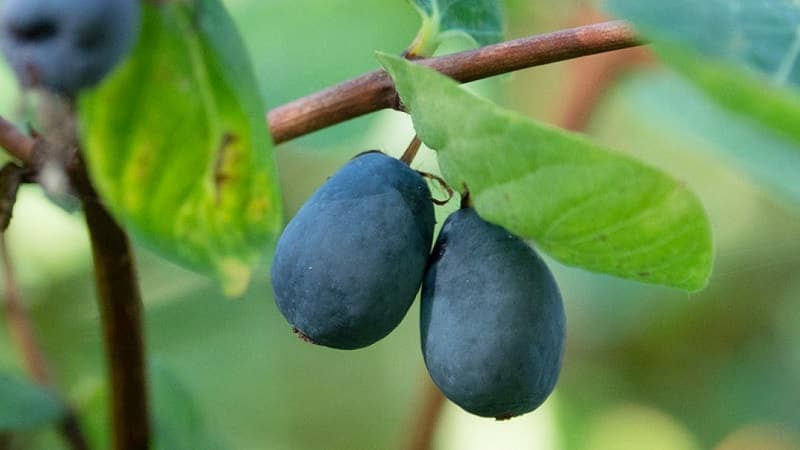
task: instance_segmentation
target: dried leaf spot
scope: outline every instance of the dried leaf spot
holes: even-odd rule
[[[229,183],[233,177],[229,170],[228,163],[231,153],[231,147],[238,141],[238,137],[234,134],[230,132],[225,132],[222,136],[217,152],[215,163],[214,172],[215,202],[219,204],[221,196],[221,192],[225,184]]]

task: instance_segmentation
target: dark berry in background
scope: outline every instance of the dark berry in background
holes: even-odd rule
[[[4,0],[0,6],[0,46],[5,57],[24,87],[42,87],[58,93],[70,95],[100,82],[130,50],[137,38],[140,16],[140,0]]]

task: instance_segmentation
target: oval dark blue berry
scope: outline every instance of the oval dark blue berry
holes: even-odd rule
[[[561,367],[565,334],[565,317],[560,292],[548,267],[529,245],[503,228],[485,221],[473,209],[467,208],[453,213],[446,221],[434,247],[432,258],[423,283],[421,305],[421,343],[426,366],[433,380],[446,397],[467,411],[480,416],[505,419],[529,412],[540,406],[554,389]]]
[[[396,159],[378,152],[368,152],[353,159],[329,179],[303,206],[287,226],[278,242],[271,273],[276,303],[280,311],[303,337],[316,344],[343,349],[354,349],[369,345],[386,336],[400,323],[412,303],[421,284],[432,241],[435,219],[428,186],[421,176]]]

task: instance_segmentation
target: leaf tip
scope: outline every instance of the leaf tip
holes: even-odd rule
[[[223,293],[226,297],[231,298],[241,297],[244,293],[249,285],[252,273],[252,268],[241,260],[227,258],[220,261],[218,267],[218,275],[221,281]]]

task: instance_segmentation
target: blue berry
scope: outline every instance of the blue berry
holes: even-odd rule
[[[302,336],[313,343],[341,349],[354,349],[369,345],[386,336],[400,323],[412,303],[421,284],[432,241],[435,220],[429,190],[423,178],[402,162],[378,152],[367,152],[353,159],[329,179],[303,206],[287,226],[278,242],[271,273],[276,303],[280,311]]]
[[[42,87],[61,94],[72,95],[83,89],[98,84],[126,54],[135,42],[139,26],[140,0],[5,0],[0,9],[0,48],[24,87]]]
[[[551,272],[535,251],[522,240],[501,227],[485,221],[471,208],[456,211],[446,220],[434,247],[430,264],[423,283],[421,305],[421,341],[424,360],[432,379],[446,397],[467,411],[480,416],[504,419],[530,412],[542,404],[554,389],[560,370],[564,346],[565,319],[561,296]]]

